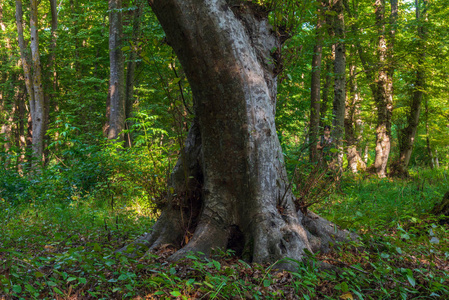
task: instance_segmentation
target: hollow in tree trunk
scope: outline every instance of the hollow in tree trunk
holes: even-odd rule
[[[312,251],[328,249],[330,240],[342,240],[349,236],[348,232],[337,230],[327,221],[310,212],[298,211],[287,177],[282,152],[275,128],[276,80],[277,66],[270,53],[281,46],[273,29],[267,21],[267,13],[260,7],[244,1],[230,3],[224,0],[161,0],[152,2],[152,7],[163,27],[169,43],[177,54],[189,81],[194,97],[195,118],[188,134],[184,150],[171,175],[170,195],[162,208],[162,214],[150,233],[140,238],[132,245],[153,249],[171,243],[180,249],[170,259],[177,260],[191,251],[209,254],[215,248],[244,249],[245,257],[252,262],[273,262],[286,257],[302,260],[306,249]]]

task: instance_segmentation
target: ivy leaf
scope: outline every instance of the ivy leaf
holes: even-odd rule
[[[180,292],[176,290],[177,291],[173,291],[169,293],[175,297],[177,297],[181,296],[181,293]]]
[[[415,287],[416,283],[415,279],[414,279],[413,275],[407,274],[407,278],[409,282],[412,286],[413,287]]]
[[[21,293],[22,289],[20,285],[14,285],[12,288],[12,290],[16,293]]]

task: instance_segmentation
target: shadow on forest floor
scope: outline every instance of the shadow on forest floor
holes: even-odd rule
[[[232,252],[220,252],[207,259],[192,255],[175,264],[168,264],[164,259],[174,251],[168,244],[153,255],[147,255],[137,260],[113,253],[116,249],[140,235],[153,224],[153,219],[129,208],[117,207],[114,211],[82,198],[70,203],[54,203],[13,205],[2,200],[0,204],[0,299],[151,299],[156,298],[205,299],[380,299],[431,298],[449,294],[449,226],[437,223],[439,218],[428,213],[448,188],[447,180],[437,177],[425,177],[421,174],[406,181],[396,181],[347,177],[342,180],[340,190],[311,208],[342,227],[358,231],[362,237],[361,242],[336,245],[331,253],[310,255],[309,264],[299,263],[296,272],[276,271],[269,265],[249,264],[234,256]],[[338,272],[320,271],[316,261],[325,261],[338,267]]]

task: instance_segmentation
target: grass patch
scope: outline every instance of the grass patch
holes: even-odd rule
[[[422,173],[415,173],[411,180],[401,181],[379,180],[372,178],[344,177],[339,191],[311,208],[345,228],[358,231],[362,238],[360,242],[334,246],[332,253],[311,255],[308,264],[297,262],[298,267],[295,272],[275,271],[272,265],[249,264],[235,257],[230,251],[218,253],[206,259],[193,254],[177,264],[170,264],[164,259],[175,250],[167,246],[154,255],[147,255],[138,259],[130,259],[114,251],[151,228],[155,218],[139,213],[135,210],[117,205],[114,211],[87,196],[72,198],[71,202],[25,203],[15,206],[5,201],[0,201],[0,298],[13,299],[384,299],[443,299],[449,292],[449,229],[447,225],[440,225],[438,218],[427,213],[449,188],[443,173]],[[318,261],[323,261],[338,267],[338,271],[320,271]]]

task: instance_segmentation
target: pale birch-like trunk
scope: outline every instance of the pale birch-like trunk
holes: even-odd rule
[[[358,89],[356,76],[355,72],[356,68],[355,64],[351,64],[349,68],[350,74],[348,85],[348,96],[346,100],[345,117],[344,123],[345,125],[345,135],[347,151],[348,168],[354,173],[356,173],[361,170],[366,170],[366,165],[361,156],[357,148],[358,140],[356,127],[357,123],[357,119],[359,114],[360,96]]]
[[[43,86],[42,71],[39,48],[38,25],[38,0],[31,0],[30,7],[30,32],[31,30],[30,41],[31,55],[33,67],[33,81],[34,103],[34,111],[31,112],[32,116],[33,140],[33,156],[35,160],[32,165],[38,167],[41,163],[43,158],[44,138],[46,130],[47,114],[46,115],[47,109],[45,103],[44,88]]]
[[[237,244],[246,249],[247,258],[254,262],[273,262],[286,257],[303,260],[306,249],[312,251],[328,249],[330,240],[347,238],[348,233],[337,230],[328,222],[310,212],[306,214],[296,209],[283,161],[283,157],[274,122],[277,86],[276,67],[270,56],[270,51],[281,46],[267,19],[267,13],[260,7],[245,1],[238,1],[231,5],[226,0],[157,0],[152,3],[152,7],[162,25],[168,40],[178,57],[188,78],[194,97],[195,119],[188,134],[183,154],[179,160],[171,176],[171,186],[174,192],[162,208],[162,214],[151,233],[140,238],[133,246],[145,246],[153,249],[168,243],[181,248],[170,259],[179,259],[190,251],[208,254],[215,248],[233,248]]]
[[[109,0],[109,23],[109,46],[110,68],[109,90],[110,104],[110,109],[108,135],[108,139],[113,140],[119,138],[122,142],[124,137],[123,132],[125,125],[125,101],[124,78],[124,58],[122,50],[122,13],[120,10],[122,7],[122,0]]]
[[[16,21],[18,33],[18,38],[22,64],[24,70],[25,82],[29,96],[31,124],[31,128],[32,144],[33,169],[37,168],[42,163],[44,144],[44,137],[46,129],[46,111],[42,78],[42,72],[40,59],[38,31],[37,6],[37,0],[32,0],[30,3],[30,44],[31,54],[32,70],[28,61],[27,50],[23,34],[23,12],[21,0],[16,0]]]

